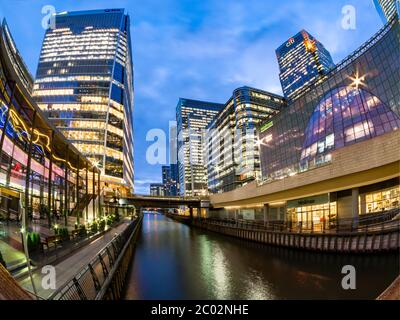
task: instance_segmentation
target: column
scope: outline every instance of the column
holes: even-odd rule
[[[98,216],[101,217],[102,217],[101,208],[101,198],[100,181],[100,172],[99,170],[98,175],[97,187],[98,193],[98,212],[99,212]]]
[[[93,220],[97,219],[96,218],[95,203],[96,197],[95,185],[96,186],[95,180],[96,182],[95,175],[95,169],[93,166],[92,177],[92,190],[93,198],[92,202],[93,206]]]
[[[189,207],[190,217],[191,221],[193,218],[193,208],[191,207]]]
[[[263,210],[264,220],[264,225],[265,227],[269,219],[269,204],[267,203],[268,204],[264,204]]]
[[[85,178],[86,188],[85,187],[86,194],[85,209],[86,217],[86,221],[88,221],[88,216],[89,202],[90,204],[88,193],[88,163],[86,163],[86,170],[85,174],[86,174]]]
[[[30,203],[29,196],[29,192],[31,169],[32,150],[33,140],[33,134],[35,129],[36,111],[34,111],[33,118],[32,118],[29,143],[27,156],[28,155],[26,171],[25,182],[25,209],[23,215],[23,221],[22,225],[25,229],[24,239],[26,240],[26,236],[28,228],[28,222],[27,215],[29,208]]]
[[[77,165],[76,188],[76,204],[75,209],[76,207],[76,213],[77,223],[79,226],[80,222],[80,218],[79,207],[80,203],[79,194],[79,178],[80,166],[79,168],[80,162],[80,158],[78,157]]]
[[[69,225],[68,224],[68,207],[67,202],[69,201],[68,192],[68,169],[69,153],[69,149],[67,145],[66,154],[66,159],[64,171],[64,209],[63,207],[64,214],[65,226]]]
[[[55,131],[51,130],[50,139],[50,149],[49,160],[48,189],[48,213],[47,211],[48,217],[48,227],[51,228],[51,221],[52,203],[51,199],[52,191],[52,177],[53,153],[53,148],[54,132]]]
[[[352,191],[352,217],[354,222],[353,226],[356,227],[358,226],[359,210],[359,189],[357,188],[353,188]]]
[[[366,214],[367,213],[366,194],[364,193],[359,195],[360,199],[360,215]]]

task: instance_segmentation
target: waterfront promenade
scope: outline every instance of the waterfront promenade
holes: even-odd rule
[[[56,272],[56,288],[61,287],[71,279],[86,265],[95,257],[97,253],[103,249],[116,235],[121,233],[126,229],[129,224],[130,220],[127,218],[120,224],[110,230],[99,237],[94,239],[81,248],[72,253],[54,264]],[[37,294],[40,298],[47,299],[56,291],[52,289],[44,290],[41,285],[42,278],[41,267],[33,271],[33,277],[37,292]],[[19,282],[21,286],[30,292],[33,292],[33,290],[29,274],[26,274]]]

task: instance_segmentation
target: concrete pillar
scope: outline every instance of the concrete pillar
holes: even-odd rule
[[[363,194],[358,195],[360,196],[360,214],[363,215],[361,214],[366,214],[367,212],[366,199],[366,195],[365,193]]]
[[[269,204],[267,203],[268,204],[264,204],[263,212],[264,216],[264,226],[266,225],[269,219]]]
[[[357,188],[353,188],[352,191],[352,218],[353,218],[355,223],[354,226],[356,227],[358,226],[359,208],[359,189]]]

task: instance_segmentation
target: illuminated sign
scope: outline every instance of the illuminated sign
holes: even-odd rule
[[[292,45],[295,41],[294,38],[290,38],[286,44],[286,47],[288,47]]]
[[[273,126],[273,121],[270,121],[261,126],[260,131],[261,133],[267,130]]]

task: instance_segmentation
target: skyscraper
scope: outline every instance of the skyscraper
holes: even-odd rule
[[[55,28],[46,31],[41,51],[33,94],[40,107],[46,114],[52,123],[85,155],[103,172],[103,182],[113,186],[124,185],[133,189],[133,80],[132,56],[130,33],[130,19],[123,9],[110,9],[75,12],[63,12],[55,15]]]
[[[164,186],[165,190],[165,195],[168,196],[177,196],[178,194],[178,190],[177,188],[178,184],[177,180],[178,182],[177,164],[173,164],[166,166],[162,166],[162,182]]]
[[[383,22],[383,23],[387,23],[394,15],[397,11],[398,16],[400,13],[400,1],[398,0],[374,0],[374,4]]]
[[[208,179],[208,188],[211,193],[218,193],[231,191],[257,178],[260,174],[260,169],[259,146],[257,142],[256,126],[261,122],[264,122],[272,116],[279,112],[286,104],[285,100],[280,96],[261,90],[248,87],[242,87],[235,90],[223,109],[209,126],[207,131],[205,145],[205,157],[207,165]]]
[[[179,181],[180,195],[191,196],[202,195],[207,193],[207,171],[203,156],[203,139],[206,128],[220,111],[224,108],[224,104],[206,102],[180,98],[176,108],[178,147],[178,163]]]
[[[284,95],[287,99],[293,99],[299,91],[306,87],[313,82],[320,79],[334,67],[334,64],[330,54],[321,43],[306,31],[302,30],[279,47],[276,51],[276,55],[278,60],[280,71],[280,79]]]
[[[164,184],[160,183],[154,183],[150,184],[150,195],[153,196],[164,196],[166,195],[165,191],[165,187]]]

